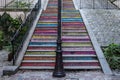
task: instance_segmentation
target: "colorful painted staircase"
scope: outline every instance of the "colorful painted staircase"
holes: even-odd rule
[[[64,68],[67,69],[101,69],[100,64],[97,58],[96,53],[93,46],[91,42],[91,40],[87,31],[85,25],[81,16],[78,10],[75,9],[73,4],[72,0],[63,0],[62,19],[62,44],[63,56]],[[57,0],[49,0],[49,2],[46,10],[44,11],[43,11],[37,24],[34,32],[32,37],[30,41],[26,52],[23,58],[23,60],[21,64],[20,69],[54,69],[55,65],[55,58],[57,43],[56,45],[57,33],[57,9],[58,3],[57,5]]]
[[[37,24],[34,32],[32,37],[30,41],[26,52],[23,58],[23,60],[21,64],[20,69],[54,69],[55,63],[56,45],[57,47],[56,43],[57,35],[57,7],[58,3],[57,5],[57,0],[49,0],[49,3],[46,10],[44,11],[43,11]]]
[[[86,29],[85,25],[81,16],[78,10],[75,10],[72,0],[63,0],[62,18],[62,47],[64,58],[63,56],[64,61],[64,65],[65,69],[100,69],[100,64],[97,58],[96,53],[92,44],[88,33]]]

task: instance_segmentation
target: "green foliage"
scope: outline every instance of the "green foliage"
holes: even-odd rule
[[[114,43],[110,44],[107,48],[104,49],[104,53],[107,60],[109,64],[112,69],[120,69],[120,44],[115,44]]]
[[[6,11],[1,17],[0,21],[2,29],[5,35],[8,35],[8,29],[10,25],[12,19],[8,13],[7,15]]]
[[[0,47],[4,46],[3,45],[3,40],[4,42],[3,37],[3,33],[0,29]]]
[[[11,45],[10,41],[13,36],[21,24],[21,21],[20,20],[16,18],[17,19],[12,18],[9,14],[5,12],[0,18],[0,30],[2,30],[3,34],[4,44],[5,42],[4,46],[9,46],[8,47],[10,51],[10,48],[9,48]],[[4,48],[8,49],[6,47]]]
[[[20,1],[16,1],[15,3],[15,7],[16,6],[20,8],[23,8],[31,6],[29,5],[31,4],[26,2]]]

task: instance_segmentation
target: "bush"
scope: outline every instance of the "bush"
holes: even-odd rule
[[[115,44],[114,43],[110,44],[107,48],[104,49],[104,53],[107,60],[109,64],[112,69],[120,69],[120,44]]]

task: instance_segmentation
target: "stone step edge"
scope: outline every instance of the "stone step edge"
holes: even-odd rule
[[[64,60],[62,61],[66,63],[71,62],[100,62],[97,60]],[[55,62],[55,60],[24,60],[21,62],[37,62],[35,63],[40,62],[46,63],[44,62]]]
[[[99,66],[64,66],[65,69],[101,69],[101,67]],[[39,67],[33,66],[21,66],[20,69],[54,69],[54,65],[53,67],[49,66],[37,66]]]
[[[81,57],[96,57],[96,55],[75,55],[71,54],[73,55],[67,54],[69,55],[63,55],[63,57],[76,57],[74,56]],[[57,55],[32,55],[34,54],[30,55],[26,54],[28,55],[24,55],[24,56],[35,57],[40,57],[38,56],[45,57],[55,57]]]

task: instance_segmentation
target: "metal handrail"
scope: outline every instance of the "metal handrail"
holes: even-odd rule
[[[55,68],[53,74],[54,77],[64,77],[65,75],[64,67],[63,66],[63,62],[62,49],[61,42],[62,44],[61,35],[61,7],[62,3],[61,5],[62,1],[63,0],[58,0],[58,30],[57,43],[56,57]]]
[[[38,0],[38,1],[35,5],[34,7],[30,12],[25,21],[21,24],[19,28],[14,35],[11,40],[12,48],[12,53],[13,65],[15,65],[15,62],[18,56],[19,51],[20,51],[27,36],[29,31],[32,26],[34,21],[37,16],[38,12],[41,7],[41,0]]]

